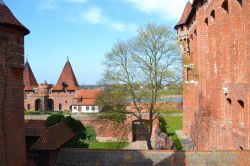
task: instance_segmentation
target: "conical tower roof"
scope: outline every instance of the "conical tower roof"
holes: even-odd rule
[[[24,25],[20,23],[10,10],[3,1],[4,0],[0,0],[0,25],[9,25],[17,27],[24,31],[25,36],[26,35],[30,33],[30,32]]]
[[[34,90],[32,89],[38,86],[38,85],[35,77],[29,64],[28,61],[25,63],[25,67],[23,73],[24,85],[24,89],[25,91],[29,91]]]
[[[183,25],[184,24],[185,24],[192,9],[192,3],[191,5],[190,1],[188,1],[185,7],[181,17],[179,21],[175,27],[175,29],[179,26]]]
[[[74,91],[80,88],[79,87],[79,86],[76,78],[70,63],[68,59],[67,61],[60,76],[58,81],[56,85],[53,89],[53,90],[58,91],[68,90],[69,91]]]

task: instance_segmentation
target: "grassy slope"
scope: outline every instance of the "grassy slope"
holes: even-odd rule
[[[175,132],[177,130],[181,130],[182,128],[182,117],[180,116],[165,116],[167,117],[162,117],[159,119],[161,124],[161,128],[163,132],[165,132],[170,136],[171,136],[173,141],[175,142],[177,150],[181,150],[182,148],[181,144],[180,143],[179,139]]]
[[[90,143],[89,145],[89,149],[121,149],[125,148],[128,144],[127,142],[97,142],[93,143]]]

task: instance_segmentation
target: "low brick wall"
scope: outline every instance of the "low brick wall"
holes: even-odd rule
[[[231,166],[235,165],[240,166],[248,166],[250,162],[250,151],[147,151],[125,150],[105,150],[71,149],[61,149],[58,155],[57,162],[57,166],[121,166],[152,166],[150,165],[159,166],[208,166]]]

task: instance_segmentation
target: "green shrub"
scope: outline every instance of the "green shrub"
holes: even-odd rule
[[[113,121],[120,123],[125,121],[126,119],[126,114],[124,112],[120,112],[118,111],[116,112],[105,112],[101,114],[100,113],[99,119],[105,119]]]
[[[63,116],[65,115],[55,114],[50,116],[49,116],[46,121],[45,124],[46,127],[49,127],[61,122],[62,122],[65,117]]]
[[[166,133],[167,135],[171,137],[176,146],[177,151],[178,150],[182,150],[182,146],[178,137],[176,134],[176,130],[180,130],[182,127],[182,117],[176,116],[168,116],[164,117],[159,117],[159,128],[160,128],[162,132]]]
[[[89,148],[90,149],[124,149],[128,144],[128,142],[96,142],[94,143],[90,143]]]
[[[96,142],[96,134],[94,130],[91,126],[86,126],[86,139],[85,140],[87,143],[92,142]]]
[[[63,119],[63,121],[66,125],[70,127],[75,134],[75,137],[69,142],[65,145],[65,147],[76,148],[87,148],[89,144],[85,143],[86,137],[86,129],[82,123],[80,122],[82,121],[76,120],[70,116],[67,116],[67,117]]]
[[[61,122],[65,123],[75,134],[75,135],[69,142],[65,144],[65,147],[74,148],[87,148],[89,144],[85,143],[86,135],[86,130],[83,124],[79,120],[75,120],[75,119],[69,116],[65,117],[64,116],[64,115],[59,114],[55,114],[50,116],[49,116],[46,121],[45,125],[47,126],[45,127],[49,127]]]

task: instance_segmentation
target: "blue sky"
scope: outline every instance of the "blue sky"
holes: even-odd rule
[[[4,0],[14,14],[31,32],[25,39],[25,55],[28,59],[38,82],[41,83],[46,80],[50,83],[55,84],[67,59],[68,55],[76,76],[78,80],[79,84],[94,84],[101,79],[101,75],[103,71],[102,63],[104,60],[104,55],[111,49],[113,45],[118,39],[125,40],[134,36],[137,28],[150,22],[155,22],[159,24],[165,24],[173,27],[181,15],[187,0],[14,0]]]

